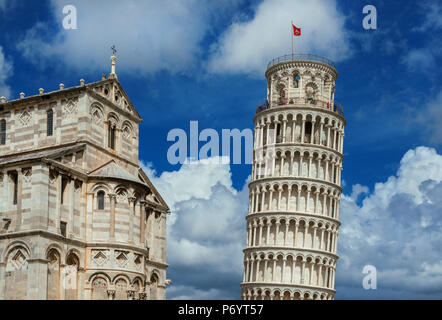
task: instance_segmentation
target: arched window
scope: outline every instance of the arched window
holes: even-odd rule
[[[18,173],[15,171],[9,172],[10,182],[12,185],[12,197],[13,205],[17,205],[18,201]]]
[[[116,129],[114,124],[110,121],[108,123],[108,147],[114,150],[115,150],[115,133]]]
[[[58,253],[55,249],[51,249],[47,257],[48,262],[47,275],[47,300],[60,300],[60,276],[61,272],[60,265],[60,257]]]
[[[299,88],[300,76],[297,74],[295,74],[293,78],[294,88]]]
[[[5,145],[6,143],[6,120],[1,120],[0,123],[0,145]]]
[[[158,294],[157,290],[158,286],[158,278],[156,274],[152,274],[150,281],[151,282],[150,293],[150,299],[152,300],[156,300],[158,299],[157,294]]]
[[[74,253],[70,253],[66,259],[66,265],[63,271],[63,286],[65,291],[65,295],[64,300],[77,300],[78,277],[79,259]]]
[[[309,121],[305,123],[305,134],[311,134],[312,132],[312,122]]]
[[[105,193],[103,191],[99,191],[97,194],[97,204],[98,210],[104,210],[104,201]]]
[[[106,300],[108,299],[107,288],[107,282],[104,278],[100,277],[98,277],[93,280],[92,285],[92,300]]]
[[[47,136],[52,136],[53,134],[53,110],[51,109],[47,111]]]

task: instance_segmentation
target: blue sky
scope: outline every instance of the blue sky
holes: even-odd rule
[[[212,166],[199,163],[190,167],[169,164],[166,155],[171,143],[166,141],[167,133],[174,128],[188,129],[190,120],[198,120],[200,129],[252,129],[256,105],[266,92],[264,73],[268,60],[290,52],[290,20],[303,29],[303,35],[295,40],[295,51],[320,55],[335,60],[338,72],[336,99],[343,104],[347,122],[344,146],[344,191],[339,249],[340,258],[336,279],[337,299],[356,298],[442,298],[441,205],[437,191],[442,191],[441,130],[439,124],[442,119],[442,76],[438,67],[442,62],[442,3],[438,1],[315,1],[288,0],[164,1],[38,1],[0,0],[0,94],[16,99],[22,91],[29,95],[37,94],[41,86],[47,91],[55,90],[61,81],[67,87],[79,84],[80,77],[91,83],[110,70],[110,46],[115,44],[118,51],[117,71],[119,79],[144,121],[140,128],[140,157],[151,177],[173,209],[169,227],[168,261],[170,265],[168,275],[174,282],[168,292],[168,298],[238,298],[245,233],[244,218],[247,208],[247,179],[251,171],[251,165]],[[378,270],[378,290],[362,290],[362,266],[374,264]],[[67,3],[77,6],[78,30],[66,30],[62,28],[63,8]],[[377,30],[364,30],[362,7],[372,3],[377,9]],[[431,236],[428,241],[422,241],[424,235]]]

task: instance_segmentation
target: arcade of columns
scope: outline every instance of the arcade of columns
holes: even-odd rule
[[[336,71],[333,66],[311,61],[289,61],[270,66],[266,73],[270,88],[279,88],[269,91],[267,106],[259,108],[255,117],[255,143],[249,199],[249,212],[247,218],[247,236],[242,287],[242,299],[334,299],[334,282],[337,257],[337,244],[341,187],[341,179],[345,118],[333,106]],[[281,96],[287,99],[281,102]],[[299,82],[306,84],[300,87]]]

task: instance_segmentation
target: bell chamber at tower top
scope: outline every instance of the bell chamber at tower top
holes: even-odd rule
[[[273,59],[268,65],[265,75],[267,80],[267,97],[259,102],[256,112],[259,113],[271,108],[300,105],[320,108],[328,110],[343,116],[343,110],[342,105],[335,101],[335,82],[337,78],[337,72],[332,61],[314,55],[296,54],[294,55],[288,55]]]

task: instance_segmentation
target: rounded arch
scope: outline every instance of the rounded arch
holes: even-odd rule
[[[134,128],[130,121],[126,120],[122,122],[122,134],[124,138],[129,139],[133,136],[134,132]]]
[[[118,126],[120,122],[120,118],[119,117],[116,113],[111,111],[111,112],[108,113],[107,117],[107,121],[111,123],[113,125]]]
[[[108,293],[107,291],[110,283],[108,275],[104,273],[100,272],[93,274],[89,279],[90,284],[91,282],[91,296],[92,300],[107,300],[108,298]]]
[[[93,273],[88,279],[88,282],[91,283],[98,277],[102,277],[102,278],[106,279],[106,280],[108,284],[112,283],[112,280],[110,276],[104,272],[101,271]]]
[[[60,256],[61,258],[64,254],[64,250],[60,244],[53,242],[55,243],[50,243],[47,247],[45,251],[46,258],[51,250],[56,250]]]
[[[90,113],[95,123],[99,124],[103,122],[104,116],[104,110],[103,106],[99,103],[97,102],[93,102],[90,107]]]
[[[80,266],[83,256],[79,250],[75,248],[71,248],[67,251],[66,256],[65,264],[70,265],[77,265],[77,267],[81,267]]]
[[[30,248],[29,244],[22,240],[16,240],[14,241],[13,241],[4,248],[2,256],[4,262],[6,261],[8,256],[11,252],[12,251],[18,247],[22,247],[26,253],[29,259],[30,258],[32,257]]]
[[[113,281],[111,281],[114,285],[116,281],[123,278],[127,281],[128,284],[131,284],[132,282],[130,278],[127,274],[120,273],[116,275],[115,275],[112,280]]]
[[[112,189],[111,185],[105,182],[104,182],[101,181],[96,183],[89,188],[89,192],[92,193],[96,193],[101,190],[102,190],[106,193],[110,193],[110,189],[111,191]]]

